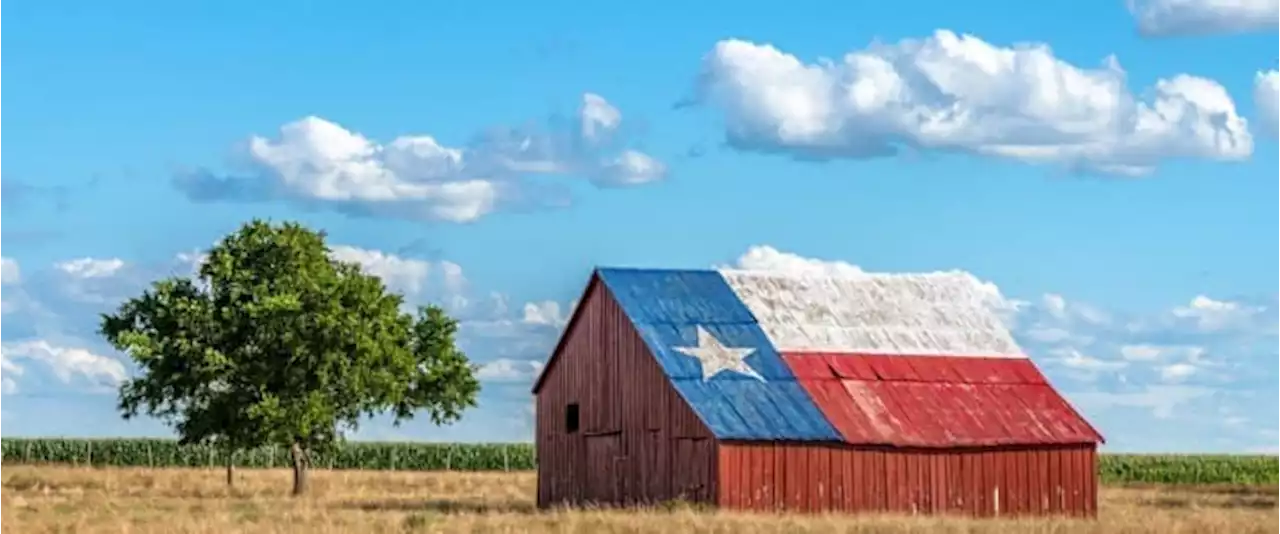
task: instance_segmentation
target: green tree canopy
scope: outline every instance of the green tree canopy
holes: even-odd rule
[[[332,259],[323,234],[294,223],[272,224],[254,219],[212,247],[194,278],[175,277],[157,281],[141,295],[123,303],[115,313],[102,316],[100,333],[116,348],[129,354],[142,373],[120,385],[118,406],[126,419],[145,413],[170,423],[185,443],[217,442],[232,450],[274,444],[289,447],[294,457],[294,494],[305,492],[309,452],[335,444],[364,417],[391,411],[396,425],[424,411],[435,425],[456,421],[467,407],[473,407],[479,390],[474,367],[455,345],[456,322],[437,306],[418,307],[416,315],[402,312],[403,297],[388,291],[379,278],[362,272],[358,265]]]

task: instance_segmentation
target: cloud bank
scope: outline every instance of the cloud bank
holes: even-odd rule
[[[403,135],[386,142],[376,141],[329,120],[313,115],[283,125],[275,138],[252,136],[244,152],[244,172],[222,175],[202,168],[177,174],[173,184],[191,200],[245,202],[283,201],[310,208],[334,210],[352,215],[460,223],[472,222],[499,211],[562,206],[571,200],[566,189],[529,180],[536,175],[579,175],[598,188],[632,187],[664,180],[669,170],[663,162],[630,146],[619,110],[601,96],[589,93],[584,94],[574,122],[517,128],[494,128],[476,134],[466,147],[447,146],[431,135]]]
[[[839,59],[808,62],[771,45],[734,39],[720,41],[704,58],[695,100],[722,113],[728,144],[740,150],[786,154],[799,159],[874,158],[895,156],[906,150],[956,152],[1029,163],[1052,164],[1083,172],[1128,176],[1148,174],[1164,163],[1185,158],[1236,161],[1250,157],[1254,144],[1247,123],[1224,88],[1215,81],[1182,73],[1159,80],[1139,97],[1128,89],[1126,74],[1115,57],[1107,57],[1096,67],[1081,67],[1059,59],[1047,45],[1034,43],[1000,46],[970,35],[941,30],[928,37],[874,45],[847,53]]]

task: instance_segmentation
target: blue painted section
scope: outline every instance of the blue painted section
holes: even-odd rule
[[[631,321],[676,389],[712,432],[720,439],[763,440],[839,441],[841,437],[804,390],[768,339],[754,317],[718,272],[707,270],[610,269],[597,270],[602,281]],[[678,347],[697,347],[697,327],[702,327],[726,347],[754,349],[743,361],[764,379],[726,370],[704,380],[701,364],[698,360],[674,349]]]
[[[756,320],[719,273],[714,271],[627,269],[600,269],[599,274],[614,296],[632,320],[638,324],[688,325],[737,324],[755,324]]]

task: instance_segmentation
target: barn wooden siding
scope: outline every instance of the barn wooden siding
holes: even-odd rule
[[[538,505],[542,507],[585,504],[620,505],[653,503],[679,498],[694,502],[715,502],[716,443],[711,433],[675,391],[626,316],[597,277],[593,277],[561,341],[537,385],[536,440],[538,467]],[[565,413],[570,402],[579,404],[580,430],[574,434],[567,433]]]
[[[1097,458],[1094,444],[1046,446],[1020,449],[877,449],[852,446],[770,442],[721,442],[718,449],[719,473],[717,504],[724,508],[760,511],[822,512],[827,511],[973,515],[983,517],[1033,515],[1097,516]]]

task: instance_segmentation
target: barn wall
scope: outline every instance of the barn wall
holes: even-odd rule
[[[543,507],[559,505],[649,503],[681,498],[696,502],[713,502],[715,495],[716,441],[672,387],[623,312],[597,278],[593,279],[570,323],[561,346],[553,356],[537,391],[536,439],[538,462],[538,505]],[[570,402],[579,404],[581,429],[575,433],[567,433],[565,413]]]
[[[758,510],[877,512],[994,516],[1055,514],[1094,517],[1097,509],[1097,465],[1094,445],[1076,445],[1017,450],[915,450],[855,448],[850,446],[773,443],[720,443],[718,504],[724,508]]]

